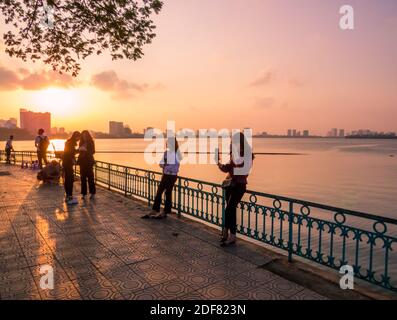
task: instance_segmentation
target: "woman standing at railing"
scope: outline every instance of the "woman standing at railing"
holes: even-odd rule
[[[77,153],[76,147],[78,142],[80,138],[80,133],[77,131],[72,134],[72,136],[66,141],[65,145],[62,162],[64,171],[64,184],[66,195],[65,201],[69,205],[77,204],[78,203],[77,199],[73,197],[74,172],[74,166],[76,163],[75,157]]]
[[[179,150],[179,145],[177,139],[169,139],[167,143],[167,148],[161,161],[160,166],[163,170],[162,178],[158,188],[157,193],[155,198],[152,212],[142,217],[143,218],[149,218],[162,219],[167,217],[167,214],[171,213],[172,203],[172,192],[175,184],[177,180],[182,156]],[[160,208],[162,196],[165,191],[165,202],[164,211],[160,214]]]
[[[95,161],[94,157],[95,151],[95,144],[93,139],[90,133],[86,130],[81,133],[81,137],[79,147],[79,152],[78,163],[80,167],[81,187],[81,192],[83,201],[87,195],[87,181],[88,183],[88,187],[91,199],[94,199],[96,194],[96,188],[94,176],[94,169]]]
[[[246,192],[247,186],[247,179],[251,169],[253,157],[252,149],[243,133],[241,132],[233,135],[230,153],[230,161],[226,164],[220,164],[218,155],[218,166],[220,170],[228,174],[222,185],[225,190],[226,196],[226,203],[224,227],[221,237],[221,246],[232,245],[236,243],[236,223],[237,207]]]

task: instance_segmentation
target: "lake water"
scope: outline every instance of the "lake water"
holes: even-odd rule
[[[299,153],[299,155],[260,155],[256,157],[251,175],[249,179],[249,189],[311,201],[390,217],[397,218],[397,140],[306,139],[253,139],[254,152],[279,153]],[[144,151],[149,142],[139,139],[120,139],[118,140],[96,140],[96,147],[98,151]],[[180,174],[184,176],[219,183],[223,180],[224,176],[215,165],[189,165],[182,165]],[[158,170],[157,165],[147,165],[142,154],[124,154],[98,153],[95,159],[104,161],[146,169]],[[33,141],[16,141],[14,145],[15,150],[22,151],[34,150]],[[57,149],[61,149],[64,141],[54,141]]]

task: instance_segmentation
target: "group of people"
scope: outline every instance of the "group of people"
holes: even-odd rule
[[[89,191],[90,198],[94,200],[96,193],[96,189],[94,173],[94,169],[95,161],[94,157],[95,151],[95,144],[90,132],[85,130],[81,132],[75,131],[70,138],[66,141],[62,159],[62,163],[64,178],[64,186],[66,195],[65,200],[68,205],[73,205],[78,203],[77,198],[73,196],[73,187],[75,179],[75,174],[74,169],[77,164],[80,168],[81,186],[82,199],[85,200]],[[247,181],[249,170],[239,173],[237,169],[245,166],[244,157],[247,153],[245,148],[249,146],[244,135],[241,131],[232,137],[233,141],[238,141],[239,148],[237,151],[232,142],[230,150],[230,161],[226,164],[221,164],[219,160],[219,153],[217,156],[217,165],[221,171],[228,174],[222,185],[225,190],[226,198],[225,221],[220,240],[221,246],[226,246],[236,244],[236,223],[237,207],[246,192],[247,186]],[[144,219],[164,219],[171,212],[172,206],[172,192],[178,177],[182,155],[179,149],[178,141],[176,139],[167,141],[167,148],[160,163],[163,173],[157,192],[151,212],[143,216]],[[49,164],[46,156],[48,147],[50,143],[48,138],[44,133],[44,129],[39,129],[35,144],[40,168],[43,168],[43,163],[46,165],[42,171],[45,177],[45,170],[55,173],[57,164],[53,161]],[[6,147],[7,162],[9,163],[11,152],[14,150],[12,145],[13,135],[7,140]],[[165,203],[163,211],[160,212],[163,194],[165,194]],[[252,150],[248,154],[254,158]]]
[[[68,205],[73,205],[78,203],[77,198],[73,196],[73,190],[75,174],[74,169],[77,164],[80,168],[81,190],[82,199],[85,200],[89,191],[90,195],[90,199],[94,199],[96,194],[96,188],[94,174],[94,169],[95,161],[94,157],[95,151],[95,143],[89,131],[85,130],[81,132],[75,131],[70,138],[66,141],[62,159],[63,163],[64,177],[64,186],[66,195],[65,200]]]
[[[237,208],[247,189],[249,171],[251,170],[252,160],[247,168],[240,172],[236,169],[245,167],[244,158],[247,154],[254,159],[253,150],[245,150],[249,145],[243,133],[241,132],[236,134],[232,137],[232,141],[238,141],[238,149],[236,150],[232,142],[230,149],[230,159],[228,163],[224,164],[220,163],[219,153],[216,158],[218,167],[222,172],[227,173],[226,179],[223,181],[222,186],[225,190],[226,199],[225,218],[225,223],[221,233],[220,242],[221,246],[227,246],[236,244],[237,220]],[[141,217],[144,219],[163,219],[167,217],[167,214],[171,213],[172,203],[172,192],[178,177],[179,170],[182,157],[177,140],[167,142],[167,148],[160,163],[163,173],[157,192],[151,212]],[[160,212],[162,197],[165,192],[165,198],[164,211]]]

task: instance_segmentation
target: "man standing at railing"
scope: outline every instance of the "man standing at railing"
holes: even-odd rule
[[[6,164],[11,164],[11,159],[10,161],[11,156],[11,152],[14,151],[13,144],[13,135],[11,135],[7,141],[6,144],[5,148],[6,158]]]
[[[49,139],[48,137],[44,135],[44,129],[39,129],[38,131],[38,135],[35,140],[35,146],[37,150],[37,155],[39,164],[39,168],[42,169],[43,167],[43,160],[45,165],[49,164],[48,163],[46,153],[47,155],[47,150],[50,143]]]

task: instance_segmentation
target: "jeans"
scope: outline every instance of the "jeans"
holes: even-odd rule
[[[238,183],[230,187],[227,187],[225,191],[226,195],[226,199],[225,220],[225,228],[230,230],[231,234],[236,234],[237,226],[236,228],[236,223],[237,207],[243,196],[246,191],[246,184]]]
[[[162,177],[160,184],[158,188],[153,207],[153,210],[160,212],[160,208],[162,197],[162,195],[165,191],[165,202],[164,213],[169,214],[167,213],[171,213],[172,203],[172,194],[173,188],[177,180],[177,176],[164,174]]]
[[[73,166],[64,166],[64,182],[65,192],[67,196],[72,197],[73,195],[74,174],[74,171]]]
[[[81,193],[83,196],[87,195],[87,181],[88,183],[89,194],[96,194],[96,188],[94,176],[94,172],[93,165],[87,164],[81,164],[80,166],[81,186]]]
[[[38,149],[37,154],[39,166],[40,169],[44,168],[43,167],[43,161],[46,166],[48,163],[46,153],[48,152],[44,151],[39,151]]]

